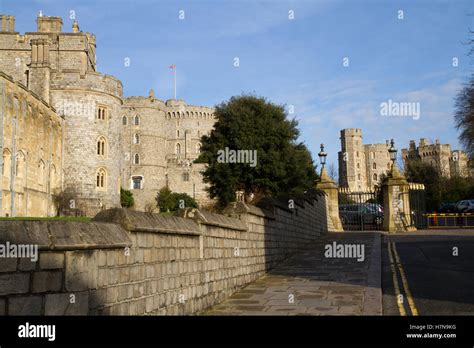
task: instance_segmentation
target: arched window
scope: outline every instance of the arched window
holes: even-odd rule
[[[102,156],[106,156],[106,144],[107,142],[105,137],[104,136],[100,136],[97,141],[97,155]]]
[[[177,155],[181,154],[181,147],[180,143],[177,143],[176,146],[176,154],[179,154]]]
[[[201,145],[202,144],[198,143],[196,145],[196,153],[198,153],[199,154],[201,150]]]
[[[377,181],[377,175],[375,172],[373,175],[373,180],[376,181]]]
[[[373,164],[373,169],[377,169],[377,166],[375,162]]]
[[[357,163],[357,167],[359,170],[360,166],[360,163]]]
[[[139,144],[140,142],[140,138],[139,134],[134,134],[133,141],[134,144]]]
[[[104,106],[98,106],[97,109],[97,119],[100,120],[106,120],[107,108]]]
[[[134,125],[138,126],[139,124],[140,126],[140,118],[137,114],[134,118]]]
[[[140,164],[140,158],[139,154],[135,154],[134,157],[134,164],[136,164],[136,165]]]
[[[128,121],[127,123],[127,118],[128,117],[124,116],[122,118],[122,125],[125,125],[123,126],[127,125]]]
[[[106,190],[107,180],[107,174],[104,168],[99,168],[96,174],[96,188],[100,190]]]

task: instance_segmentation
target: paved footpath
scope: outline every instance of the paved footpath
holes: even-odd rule
[[[308,250],[290,258],[258,280],[248,285],[220,304],[201,314],[208,315],[382,315],[381,270],[381,239],[379,233],[356,232],[328,233],[323,237]],[[357,244],[364,245],[365,258],[364,262],[359,262],[354,258],[325,258],[325,245],[335,242],[339,244]]]

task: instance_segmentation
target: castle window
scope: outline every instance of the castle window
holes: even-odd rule
[[[377,175],[375,172],[373,175],[373,180],[376,181],[377,181]]]
[[[125,125],[123,126],[127,125],[127,118],[128,117],[124,116],[122,118],[122,125]]]
[[[377,169],[377,166],[375,162],[373,164],[373,169]]]
[[[140,124],[140,118],[137,114],[134,118],[134,125],[139,126]]]
[[[176,146],[176,154],[179,154],[177,155],[181,154],[181,147],[180,143],[177,143]]]
[[[140,142],[140,138],[139,134],[134,134],[133,141],[134,144],[139,144]]]
[[[105,137],[101,136],[100,136],[97,141],[97,155],[102,156],[106,156],[106,144],[107,142]]]
[[[359,157],[359,151],[357,151],[356,154],[357,157]]]
[[[360,164],[358,162],[357,164],[357,168],[359,169],[360,168]]]
[[[184,172],[186,173],[183,173],[183,181],[188,182],[190,178],[190,174],[188,172]]]
[[[180,136],[180,132],[181,131],[177,130],[176,134],[179,139]]]
[[[105,169],[101,168],[97,171],[96,176],[96,188],[99,190],[106,190],[106,183],[107,175]]]
[[[361,180],[361,176],[362,175],[358,174],[358,180]]]
[[[100,120],[106,120],[106,118],[107,108],[104,106],[98,106],[97,111],[97,119]]]
[[[375,152],[371,152],[372,159],[375,159]]]
[[[135,154],[134,157],[134,164],[136,164],[136,165],[140,164],[140,158],[139,154]]]
[[[143,189],[143,176],[132,176],[132,189],[136,190],[139,189]]]
[[[196,153],[198,153],[199,154],[201,150],[201,145],[202,144],[198,143],[196,145]]]

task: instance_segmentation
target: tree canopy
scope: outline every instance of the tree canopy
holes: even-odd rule
[[[284,106],[274,104],[261,97],[251,95],[233,96],[230,100],[217,105],[215,113],[217,121],[209,136],[202,136],[201,154],[197,161],[209,164],[204,173],[204,181],[210,185],[209,190],[211,198],[217,198],[221,207],[234,200],[235,191],[244,191],[246,195],[252,194],[257,198],[271,195],[300,193],[312,187],[317,177],[314,165],[310,153],[305,145],[298,141],[299,132],[297,128],[297,121],[288,119]],[[230,163],[226,161],[219,160],[220,155],[226,148],[237,151],[242,150],[255,151],[256,157],[255,165],[248,163]]]

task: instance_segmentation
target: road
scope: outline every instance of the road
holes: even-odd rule
[[[392,235],[385,235],[382,244],[382,261],[383,311],[384,315],[474,315],[474,231],[452,231],[422,231],[415,233]]]

